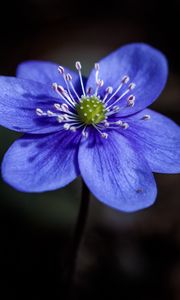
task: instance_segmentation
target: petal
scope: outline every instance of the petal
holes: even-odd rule
[[[57,97],[54,91],[54,98],[50,89],[46,85],[33,81],[21,79],[18,79],[14,77],[5,77],[1,76],[0,79],[0,125],[16,131],[22,132],[37,133],[46,133],[55,131],[59,130],[59,125],[57,121],[51,118],[41,117],[37,116],[36,112],[36,108],[40,108],[45,111],[53,109],[53,104],[61,101],[61,99]]]
[[[132,114],[141,110],[145,108],[149,105],[159,96],[165,85],[167,78],[168,70],[166,58],[164,56],[161,52],[148,45],[141,43],[127,45],[119,49],[103,59],[99,62],[100,68],[100,73],[99,78],[104,80],[104,85],[102,89],[99,90],[103,98],[104,91],[108,86],[112,86],[114,90],[118,87],[122,78],[126,75],[130,76],[130,80],[128,84],[121,88],[117,95],[120,96],[127,88],[129,83],[134,82],[136,85],[135,89],[121,99],[119,103],[121,109],[119,114],[122,116],[126,116]],[[130,93],[136,96],[136,101],[134,107],[127,106],[127,98]],[[86,86],[95,86],[95,69],[91,73]]]
[[[81,174],[87,185],[92,192],[99,200],[108,205],[119,210],[129,212],[138,210],[150,206],[155,201],[156,195],[156,185],[152,173],[144,159],[135,152],[126,138],[114,131],[110,133],[107,140],[103,140],[100,136],[94,136],[83,143],[80,146],[78,158],[80,170]]]
[[[52,85],[52,83],[56,82],[64,86],[64,81],[63,77],[59,74],[58,69],[58,64],[52,63],[53,62],[39,61],[26,61],[18,65],[16,73],[17,77],[36,81],[41,83],[48,84],[48,83]],[[75,81],[79,79],[78,74],[66,68],[65,69],[65,73],[70,73],[73,78]]]
[[[124,133],[132,140],[137,144],[138,152],[144,156],[153,172],[166,173],[180,173],[180,127],[168,118],[156,112],[149,109],[147,109],[125,120],[129,123],[129,129]],[[145,121],[141,120],[144,115],[150,115],[150,120]]]
[[[64,80],[62,75],[59,73],[58,69],[59,65],[51,62],[41,61],[26,61],[18,65],[17,71],[16,73],[17,77],[32,80],[48,85],[51,90],[52,84],[53,83],[57,83],[65,88],[66,88],[66,84]],[[72,81],[78,95],[82,95],[82,89],[81,87],[78,73],[71,70],[67,68],[64,68],[65,74],[69,73],[72,77]],[[86,84],[86,79],[84,76],[83,79],[84,84]]]
[[[77,177],[79,173],[77,158],[77,153],[79,141],[79,136],[69,133],[63,131],[63,133],[56,133],[49,135],[44,135],[40,136],[34,135],[26,135],[22,138],[14,142],[5,155],[2,164],[2,176],[5,181],[16,189],[25,192],[42,192],[57,189],[66,185]]]

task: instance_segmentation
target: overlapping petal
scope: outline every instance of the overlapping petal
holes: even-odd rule
[[[5,155],[2,164],[2,175],[5,181],[18,190],[26,192],[40,192],[57,189],[66,185],[73,180],[79,175],[79,171],[77,159],[77,154],[79,142],[79,135],[68,133],[64,131],[61,133],[56,133],[48,135],[26,135],[22,138],[14,142]]]
[[[106,88],[110,86],[116,90],[124,76],[127,75],[131,78],[128,84],[124,84],[109,103],[110,104],[121,96],[127,89],[130,82],[135,82],[136,88],[123,96],[118,104],[120,108],[119,112],[115,114],[109,110],[108,120],[110,127],[104,125],[104,129],[108,134],[108,139],[103,139],[100,131],[102,124],[81,124],[79,115],[70,113],[69,120],[67,110],[61,124],[57,122],[57,115],[52,115],[49,111],[49,117],[44,114],[42,118],[36,114],[37,107],[45,112],[49,110],[58,113],[53,104],[65,102],[52,90],[52,83],[56,82],[67,90],[67,97],[82,95],[84,88],[81,87],[78,74],[65,68],[65,74],[69,73],[72,77],[72,81],[76,91],[71,87],[67,87],[67,78],[58,73],[58,64],[39,61],[28,61],[19,65],[17,71],[17,78],[11,77],[0,77],[0,124],[10,129],[28,133],[13,144],[4,156],[2,167],[2,175],[5,181],[18,190],[26,192],[42,192],[57,189],[66,185],[77,177],[81,175],[92,193],[102,202],[113,208],[126,212],[130,212],[145,208],[154,203],[157,193],[156,186],[152,172],[171,173],[176,173],[180,171],[180,128],[169,119],[151,110],[145,108],[153,102],[160,94],[166,83],[168,69],[166,59],[162,53],[150,46],[141,43],[137,43],[124,46],[100,61],[100,68],[99,79],[104,80],[104,86],[99,87],[97,95],[101,100],[104,96]],[[97,77],[93,69],[87,82],[86,88],[92,87],[95,92]],[[127,97],[132,93],[135,97],[135,105],[128,106]],[[123,123],[116,124],[116,120],[123,121],[130,126],[126,129],[117,127]],[[89,133],[88,139],[82,138],[82,129]],[[147,121],[143,120],[144,115],[150,115],[151,119]],[[69,125],[72,131],[68,130]]]
[[[119,85],[122,78],[127,74],[130,78],[130,82],[134,82],[136,85],[135,89],[131,92],[136,96],[136,101],[134,107],[127,107],[127,95],[121,99],[119,103],[120,109],[120,116],[126,116],[132,114],[141,110],[145,108],[149,105],[159,96],[163,89],[166,83],[168,70],[167,63],[166,59],[162,53],[152,47],[142,43],[136,43],[134,44],[130,44],[122,47],[101,60],[99,61],[100,67],[100,77],[104,82],[103,88],[99,89],[99,93],[102,93],[104,96],[104,89],[110,86],[114,87],[114,92]],[[95,70],[93,70],[87,82],[87,86],[95,87]],[[118,92],[116,99],[127,89],[128,85]]]
[[[52,90],[52,84],[55,83],[62,86],[66,89],[67,87],[63,77],[59,72],[58,69],[58,64],[52,63],[53,62],[39,61],[25,61],[18,66],[16,74],[17,74],[17,77],[32,80],[38,82],[39,82],[48,86],[50,91]],[[78,94],[81,95],[82,93],[82,89],[81,87],[78,73],[71,70],[67,68],[64,68],[65,75],[66,74],[70,74],[72,77],[72,81],[75,88]],[[84,84],[86,83],[86,79],[84,76],[83,79]]]
[[[53,104],[61,102],[61,100],[54,91],[53,97],[51,90],[46,85],[32,81],[28,80],[20,79],[13,77],[5,77],[1,76],[0,79],[0,125],[16,131],[22,132],[35,133],[45,133],[57,131],[59,130],[59,125],[57,121],[46,117],[40,118],[36,113],[36,108],[40,108],[45,111],[49,110],[47,109],[53,110]]]
[[[150,109],[147,109],[127,119],[129,126],[128,130],[124,132],[130,141],[137,145],[138,153],[143,155],[146,159],[150,167],[153,172],[166,173],[180,173],[180,127],[168,118]],[[143,115],[150,115],[151,119],[143,122]]]
[[[99,200],[113,208],[128,212],[135,211],[149,206],[155,201],[156,195],[156,185],[153,176],[149,167],[143,158],[143,156],[140,157],[138,153],[133,149],[127,139],[115,131],[110,133],[107,140],[102,140],[102,138],[95,134],[81,144],[80,146],[78,158],[80,170],[81,174],[87,185],[92,192]]]
[[[25,79],[33,80],[44,84],[51,84],[54,82],[64,86],[64,81],[63,77],[59,74],[58,69],[58,64],[52,63],[53,62],[39,61],[25,61],[18,65],[18,67],[16,73],[17,77]],[[65,73],[70,73],[73,78],[75,83],[79,79],[77,73],[72,71],[67,68],[65,68]]]

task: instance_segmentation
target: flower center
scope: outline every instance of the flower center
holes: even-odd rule
[[[43,111],[40,107],[36,108],[36,114],[40,117],[56,118],[57,122],[61,124],[61,129],[68,130],[73,132],[80,131],[83,136],[87,138],[89,134],[89,129],[90,127],[97,131],[101,136],[103,138],[108,139],[108,130],[120,128],[120,130],[128,130],[129,124],[119,119],[113,117],[120,109],[120,102],[123,100],[124,109],[129,107],[134,107],[136,98],[131,92],[136,86],[134,82],[129,83],[130,77],[126,75],[119,79],[119,83],[114,91],[112,87],[108,86],[103,90],[104,81],[99,78],[100,65],[95,62],[95,83],[94,87],[89,87],[85,90],[83,79],[81,72],[81,63],[76,61],[76,68],[79,74],[81,90],[79,95],[73,83],[73,79],[70,73],[66,73],[63,67],[59,65],[58,70],[64,81],[64,87],[54,82],[52,86],[54,90],[61,98],[61,103],[54,103],[52,110]],[[150,115],[145,115],[140,119],[145,120],[150,120]],[[126,100],[126,104],[124,104],[124,100]]]
[[[94,95],[90,97],[84,96],[82,96],[79,104],[76,105],[76,110],[80,120],[85,124],[97,124],[104,120],[105,120],[106,116],[105,114],[106,112],[105,108],[103,104],[99,99],[99,98]]]

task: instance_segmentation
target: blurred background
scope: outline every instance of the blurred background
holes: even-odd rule
[[[158,100],[151,107],[178,122],[180,109],[180,63],[179,26],[180,4],[178,0],[165,1],[161,2],[157,0],[137,1],[128,0],[115,2],[85,2],[53,0],[27,0],[25,1],[4,1],[1,6],[0,19],[0,74],[7,75],[14,75],[17,66],[21,61],[30,59],[49,60],[73,68],[75,60],[80,60],[84,68],[84,75],[87,75],[93,65],[98,59],[126,43],[135,42],[145,42],[150,44],[164,52],[168,58],[170,71],[169,78],[166,88]],[[155,174],[159,191],[156,204],[145,210],[135,213],[127,214],[118,212],[103,205],[92,197],[85,235],[80,249],[74,289],[72,299],[90,299],[96,296],[100,299],[109,299],[114,297],[128,300],[134,298],[150,300],[180,300],[180,210],[179,191],[180,179],[179,175],[163,175]],[[64,287],[64,280],[68,259],[67,255],[71,244],[80,202],[81,181],[78,179],[66,188],[53,192],[38,194],[28,194],[17,192],[0,180],[0,298],[4,300],[9,299],[16,299],[37,300],[47,298],[52,299],[65,299],[66,291]],[[0,127],[0,161],[8,148],[19,135]]]

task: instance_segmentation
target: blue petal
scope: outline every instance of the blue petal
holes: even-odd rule
[[[129,82],[134,82],[136,85],[135,89],[121,99],[119,103],[120,109],[120,116],[126,116],[132,114],[141,110],[145,108],[149,105],[159,96],[165,85],[167,78],[168,70],[166,58],[164,56],[161,52],[148,45],[141,43],[127,45],[119,49],[103,59],[99,62],[100,66],[100,73],[99,77],[104,80],[104,85],[99,91],[102,97],[103,97],[105,89],[109,86],[112,86],[114,90],[118,87],[122,78],[126,75],[130,76],[130,80],[126,87],[122,88],[117,95],[119,96],[127,89]],[[136,98],[134,107],[127,107],[127,98],[130,93],[134,94]],[[95,69],[91,73],[86,86],[95,86]]]
[[[125,120],[129,123],[129,127],[124,134],[128,135],[128,137],[136,143],[138,153],[143,155],[148,162],[150,167],[153,172],[166,173],[180,173],[180,127],[168,118],[156,112],[149,109],[147,109]],[[143,122],[142,117],[145,115],[150,115],[151,119]]]
[[[46,84],[48,83],[53,84],[51,83],[56,82],[64,86],[64,82],[63,77],[59,74],[58,69],[58,64],[52,63],[53,62],[39,61],[26,61],[18,65],[16,73],[17,77],[32,80]],[[75,80],[78,79],[78,74],[66,68],[65,67],[65,72],[71,74]]]
[[[155,201],[156,195],[156,185],[153,176],[149,167],[143,158],[139,156],[139,154],[135,152],[126,138],[114,131],[115,132],[110,132],[107,140],[102,140],[101,136],[95,136],[95,135],[80,145],[78,160],[81,174],[87,185],[92,192],[99,200],[108,205],[119,210],[129,212],[138,210],[150,206]]]
[[[52,83],[57,83],[65,88],[66,88],[66,85],[62,75],[60,75],[58,71],[58,65],[54,63],[50,62],[42,61],[25,61],[18,66],[17,71],[16,73],[17,77],[36,81],[47,85],[48,85],[50,89],[52,87]],[[67,73],[71,74],[72,78],[73,85],[75,86],[77,93],[81,95],[82,93],[78,73],[72,71],[67,68],[64,68],[66,75]],[[86,78],[83,78],[84,83],[86,82]]]
[[[53,104],[61,101],[60,97],[54,92],[45,85],[34,81],[26,80],[22,79],[18,79],[14,77],[3,77],[3,75],[0,79],[0,125],[16,131],[22,132],[37,133],[45,133],[57,131],[59,130],[59,125],[57,121],[51,118],[37,116],[36,112],[36,108],[40,108],[45,111],[54,109]]]
[[[42,192],[57,189],[66,185],[73,180],[79,175],[79,171],[77,159],[77,152],[80,137],[78,135],[63,131],[63,133],[59,133],[48,135],[26,135],[22,138],[16,141],[8,150],[4,157],[2,165],[2,176],[5,181],[16,189],[25,192]]]

